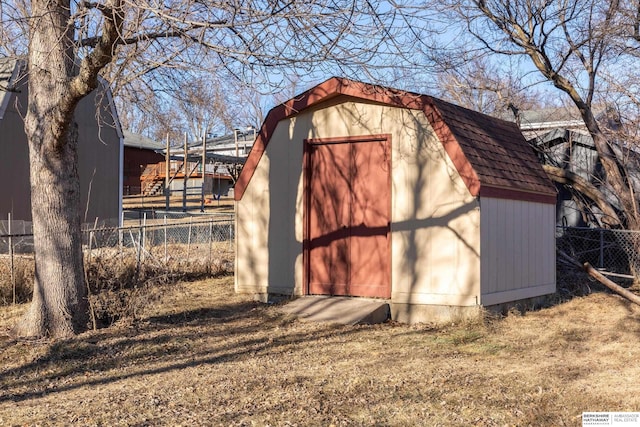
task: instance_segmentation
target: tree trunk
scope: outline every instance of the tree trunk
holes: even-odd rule
[[[30,159],[32,211],[35,257],[35,277],[32,303],[26,315],[14,330],[19,336],[40,337],[44,336],[57,337],[70,336],[85,329],[88,321],[88,304],[84,279],[81,234],[79,180],[76,166],[77,162],[77,132],[70,130],[68,139],[61,152],[56,153],[47,148],[54,142],[49,132],[41,133],[42,142],[32,133],[44,125],[43,120],[31,116],[29,122]]]
[[[77,166],[77,127],[73,118],[78,100],[69,96],[70,83],[73,72],[73,29],[69,27],[70,17],[69,1],[32,0],[32,15],[42,17],[31,21],[28,73],[29,100],[25,126],[29,146],[32,214],[35,256],[35,273],[33,297],[30,308],[14,329],[15,335],[29,337],[66,337],[86,329],[88,320],[88,305],[83,265],[80,214],[80,190]]]
[[[613,291],[634,303],[640,305],[640,296],[639,296],[617,284],[604,276],[604,275],[591,266],[588,262],[583,264],[583,268],[588,274]]]
[[[601,163],[605,171],[607,183],[613,188],[614,192],[618,198],[626,221],[626,227],[631,230],[640,230],[640,219],[638,216],[638,207],[637,202],[634,197],[627,171],[621,165],[607,138],[602,132],[594,116],[590,106],[574,101],[580,111],[585,124],[591,135]]]
[[[610,226],[622,226],[622,223],[616,212],[607,199],[605,195],[587,180],[576,174],[568,170],[560,168],[556,166],[548,165],[541,165],[551,180],[557,183],[571,186],[580,193],[594,202],[603,213],[603,217],[601,222]]]

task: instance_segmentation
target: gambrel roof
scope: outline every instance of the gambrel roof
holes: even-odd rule
[[[467,187],[471,195],[540,202],[554,204],[556,199],[556,190],[539,163],[532,148],[528,144],[516,124],[464,108],[433,97],[341,78],[334,77],[272,109],[267,116],[235,187],[235,199],[240,200],[261,158],[278,123],[324,101],[343,96],[396,107],[423,111]]]

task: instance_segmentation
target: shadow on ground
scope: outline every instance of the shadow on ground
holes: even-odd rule
[[[201,365],[216,364],[262,355],[275,355],[298,345],[328,338],[357,333],[359,329],[329,325],[299,330],[286,328],[295,319],[282,314],[273,307],[249,301],[213,307],[200,308],[167,315],[150,317],[127,327],[115,327],[86,333],[68,340],[62,340],[51,344],[43,355],[18,368],[0,370],[0,402],[12,401],[17,402],[83,387],[101,385],[130,378],[173,371]]]

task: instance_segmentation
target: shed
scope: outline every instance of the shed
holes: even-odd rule
[[[80,183],[82,215],[83,221],[92,223],[97,219],[102,223],[116,224],[121,219],[123,143],[122,132],[109,86],[104,80],[100,80],[99,88],[80,101],[75,112],[75,119],[78,125],[78,170]],[[0,220],[6,220],[9,212],[14,220],[31,221],[31,202],[29,178],[29,160],[27,138],[24,129],[24,120],[28,99],[27,77],[25,70],[25,62],[15,58],[0,58],[0,154],[0,181],[2,185],[0,192]]]
[[[269,111],[236,185],[236,291],[265,299],[269,294],[302,295],[314,294],[382,298],[390,301],[392,318],[405,322],[439,321],[478,312],[479,306],[493,306],[537,297],[555,292],[555,189],[516,125],[430,97],[340,78],[332,78]]]

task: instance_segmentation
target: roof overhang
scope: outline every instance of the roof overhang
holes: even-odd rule
[[[530,143],[536,146],[547,146],[551,147],[560,144],[568,142],[590,148],[595,149],[592,137],[588,135],[565,128],[556,128],[529,140]]]
[[[556,190],[543,172],[540,172],[549,183],[538,186],[539,191],[529,191],[503,186],[487,185],[482,182],[460,143],[459,138],[451,129],[442,113],[441,108],[446,105],[465,111],[476,118],[481,117],[481,122],[489,127],[494,122],[514,135],[518,135],[519,139],[526,145],[524,138],[515,124],[467,110],[428,96],[360,82],[342,78],[334,77],[283,103],[270,110],[258,133],[256,140],[235,186],[235,200],[241,199],[254,173],[279,122],[294,116],[313,106],[340,96],[349,97],[396,107],[423,111],[469,191],[473,196],[482,197],[512,198],[554,204],[556,199]],[[541,171],[542,171],[532,151],[531,159]]]

